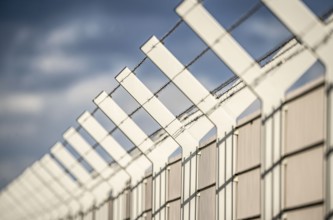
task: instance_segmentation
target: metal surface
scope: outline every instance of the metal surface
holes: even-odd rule
[[[236,219],[245,219],[254,216],[260,216],[260,206],[261,208],[260,199],[260,170],[259,168],[252,171],[244,173],[245,174],[238,175],[237,180],[238,180],[237,185],[237,191],[236,196],[237,208]]]
[[[141,48],[147,55],[161,70],[196,106],[202,113],[207,116],[203,118],[209,118],[215,125],[217,127],[218,139],[224,139],[227,131],[229,133],[236,124],[236,118],[255,100],[255,96],[246,88],[242,91],[233,96],[233,98],[226,101],[220,106],[219,101],[212,96],[208,90],[203,87],[199,81],[195,79],[191,73],[165,48],[163,44],[158,41],[156,37],[153,37]],[[232,174],[232,160],[229,160],[221,163],[228,167],[227,169],[223,168],[218,172],[221,172],[222,181],[218,180],[218,189],[227,180],[231,178]],[[218,149],[219,158],[231,158],[232,146],[230,144],[226,145],[219,143],[219,146],[224,146]],[[232,198],[232,186],[229,185],[219,193],[220,198],[224,197],[225,189]],[[228,205],[231,205],[233,199],[228,197],[227,201],[221,201]],[[202,127],[201,130],[209,129],[208,124],[207,127]],[[227,139],[224,143],[230,143]],[[230,218],[233,213],[229,213]]]
[[[194,152],[197,145],[197,143],[193,137],[186,131],[179,133],[178,130],[184,126],[181,123],[152,93],[128,68],[125,68],[117,75],[116,79],[133,97],[160,125],[163,129],[164,128],[171,137],[174,137],[175,141],[182,147],[183,151],[183,157],[187,157],[191,153],[189,152]]]
[[[116,220],[121,219],[265,219],[331,219],[333,211],[332,169],[333,141],[332,135],[333,71],[333,62],[331,54],[333,50],[333,21],[321,21],[301,0],[261,0],[295,37],[273,54],[270,61],[261,67],[231,35],[231,30],[225,30],[203,6],[201,1],[185,0],[176,9],[182,20],[159,41],[155,36],[151,38],[140,48],[147,56],[131,72],[127,67],[115,78],[158,123],[163,128],[150,137],[126,114],[106,92],[102,92],[93,101],[141,152],[135,150],[128,153],[90,113],[86,112],[78,119],[79,123],[117,163],[108,164],[82,136],[72,127],[65,132],[64,138],[79,154],[81,158],[77,159],[59,142],[51,148],[52,156],[48,154],[32,165],[0,193],[0,215],[3,220],[44,219]],[[192,65],[207,51],[212,50],[240,79],[218,98],[211,94],[164,45],[165,38],[173,32],[183,20],[208,46],[188,66]],[[193,109],[176,118],[143,83],[134,75],[134,71],[142,65],[149,58],[185,95],[195,105]],[[325,82],[315,81],[287,95],[288,88],[313,65],[318,60],[326,69]],[[261,102],[261,114],[256,113],[237,124],[237,119],[248,106],[258,98]],[[204,145],[199,145],[200,141],[215,125],[217,129],[216,142],[212,139]],[[170,160],[169,156],[180,146],[183,150],[181,155]],[[89,172],[79,160],[83,159],[93,168]],[[151,174],[147,174],[151,161],[153,165]],[[244,17],[233,28],[248,19]]]
[[[101,175],[103,175],[102,171],[108,167],[108,165],[104,160],[83,138],[73,127],[71,127],[65,132],[63,136],[66,141],[78,152],[83,159],[84,159],[93,167],[94,171],[95,171]],[[107,178],[107,175],[102,177]]]
[[[106,151],[124,170],[128,174],[129,174],[132,182],[137,183],[144,175],[145,169],[149,166],[149,162],[143,157],[136,159],[134,163],[131,163],[133,159],[126,151],[102,126],[89,112],[84,112],[78,119],[78,121],[81,125]]]
[[[279,61],[275,60],[262,69],[254,60],[233,38],[204,8],[201,4],[197,4],[191,1],[185,1],[177,8],[177,12],[186,22],[200,37],[235,74],[239,76],[260,99],[262,102],[262,117],[266,118],[274,109],[278,108],[284,99],[284,95],[287,89],[317,60],[310,51],[305,50],[296,56],[293,57],[278,68],[271,72],[270,69]],[[281,119],[277,113],[274,118],[270,118],[265,121],[263,137],[265,149],[264,156],[265,162],[262,170],[264,172],[271,167],[281,157],[280,150],[281,143],[278,143],[280,135],[280,123]],[[264,181],[264,189],[265,207],[263,211],[267,219],[277,215],[281,211],[280,198],[281,193],[279,185],[280,181],[280,166],[274,167],[273,174],[267,175]],[[294,53],[303,47],[297,44],[296,46],[283,55],[283,57],[288,57],[288,53]],[[226,218],[231,218],[230,213]]]
[[[333,77],[333,59],[331,55],[331,52],[333,48],[333,40],[332,36],[333,26],[332,22],[326,24],[320,21],[318,17],[310,10],[305,5],[302,1],[291,1],[262,0],[266,5],[291,31],[301,42],[307,46],[308,50],[314,53],[323,64],[326,69],[325,77],[327,93],[326,100],[326,109],[328,122],[326,128],[326,149],[329,153],[333,147],[333,136],[332,138],[333,122],[332,116],[333,108],[333,97],[332,93]],[[328,217],[333,211],[333,196],[332,181],[333,175],[331,175],[332,171],[332,153],[327,158],[326,165],[328,180],[326,184],[326,199],[327,201],[325,211]],[[286,11],[284,5],[288,3],[288,8]]]
[[[183,203],[192,195],[196,193],[196,175],[191,175],[191,173],[196,173],[196,157],[192,157],[191,154],[196,151],[199,144],[199,138],[192,135],[186,130],[182,130],[183,125],[152,93],[127,67],[116,77],[117,80],[139,103],[160,125],[173,139],[176,142],[182,147],[182,156],[186,162],[184,162],[183,177],[182,179],[184,183],[182,186],[184,192]],[[193,197],[188,204],[183,204],[186,214],[191,218],[195,219],[196,215],[195,211],[196,207],[196,197]],[[161,205],[165,200],[163,191],[159,190],[162,195],[162,202],[157,205]],[[194,164],[192,169],[189,167],[191,162]],[[162,180],[161,185],[163,187],[164,181]],[[190,161],[186,159],[190,157]],[[155,188],[159,188],[155,184]],[[190,207],[190,206],[192,206],[192,213]]]
[[[58,141],[51,149],[51,153],[68,169],[78,180],[81,184],[85,184],[87,182],[91,181],[92,178],[86,169],[82,166],[79,163],[69,151],[59,142]]]

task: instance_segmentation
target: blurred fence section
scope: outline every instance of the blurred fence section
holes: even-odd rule
[[[318,17],[300,0],[263,0],[255,5],[229,28],[224,28],[210,13],[201,1],[185,0],[175,10],[181,19],[163,38],[152,37],[140,48],[146,57],[133,69],[125,68],[115,77],[119,84],[111,93],[102,92],[93,100],[97,108],[91,112],[86,111],[77,119],[79,126],[68,129],[64,134],[64,141],[54,145],[48,154],[36,162],[2,191],[0,195],[0,218],[5,220],[36,219],[124,220],[128,219],[183,220],[231,219],[333,219],[332,123],[333,41],[333,26],[331,16],[325,14],[325,21]],[[269,51],[260,59],[252,57],[231,34],[235,30],[263,7],[269,10],[290,33],[286,40]],[[194,75],[189,68],[209,51],[214,54],[235,74],[211,92]],[[184,22],[207,46],[187,64],[181,63],[168,49],[165,41]],[[151,91],[136,72],[148,60],[168,80],[158,91]],[[127,114],[111,95],[120,88],[124,89],[140,106],[132,112]],[[151,134],[145,132],[149,118],[160,128]],[[97,113],[103,113],[108,122],[112,121],[113,126],[111,130],[106,129]],[[179,116],[173,113],[174,107],[186,103],[191,103]],[[121,133],[133,147],[128,149],[115,137]],[[170,91],[169,99],[159,97],[162,91]],[[209,79],[212,66],[205,66],[205,74]],[[325,73],[313,72],[320,65]],[[181,94],[185,103],[177,102]],[[168,99],[173,104],[172,108],[167,104]]]

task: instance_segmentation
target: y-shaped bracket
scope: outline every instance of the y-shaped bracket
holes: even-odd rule
[[[37,196],[31,196],[30,191],[26,189],[23,185],[15,180],[7,189],[6,191],[11,198],[16,202],[16,207],[18,207],[23,208],[20,210],[25,210],[24,214],[20,217],[21,216],[15,216],[19,219],[21,219],[26,216],[28,217],[37,218],[37,216],[41,216],[45,218],[51,218],[52,214],[50,210],[43,208],[47,205],[40,205],[41,201],[45,201],[44,197],[43,200],[39,200],[38,201]],[[22,199],[23,198],[27,198],[24,203]],[[29,197],[25,197],[28,193]],[[26,202],[29,202],[28,205]]]
[[[140,181],[145,172],[145,167],[149,166],[149,162],[144,157],[140,157],[136,159],[135,163],[131,163],[133,159],[124,149],[105,129],[89,112],[84,112],[78,119],[79,124],[100,144],[124,170],[126,174],[128,174],[131,179],[131,182],[136,184],[139,180]],[[125,187],[125,185],[122,186]]]
[[[152,171],[153,175],[162,169],[168,161],[169,156],[178,148],[178,144],[172,141],[173,140],[169,137],[160,143],[155,144],[142,130],[119,106],[106,92],[101,92],[94,100],[94,102],[113,122],[127,137],[135,146],[139,148],[142,153],[146,155],[153,164]],[[141,213],[141,206],[135,204],[137,200],[133,199],[132,209],[132,213],[131,218],[136,219]],[[131,192],[135,198],[136,192],[135,190]],[[152,199],[152,201],[158,201],[158,199]],[[155,192],[158,189],[154,189]],[[156,194],[152,195],[156,197]],[[143,178],[144,176],[140,177]]]
[[[132,96],[160,125],[182,148],[183,165],[182,182],[183,180],[182,193],[183,191],[182,202],[183,210],[182,214],[185,219],[189,218],[194,219],[196,215],[195,211],[196,209],[196,197],[191,198],[196,192],[196,175],[192,175],[196,173],[196,157],[194,153],[199,145],[200,137],[196,137],[184,128],[184,126],[152,93],[128,68],[124,68],[118,75],[116,79]],[[204,131],[207,127],[207,132],[213,127],[209,126],[205,127],[200,128]]]
[[[70,211],[69,215],[74,216],[78,214],[82,210],[83,204],[82,205],[79,199],[80,197],[84,192],[78,184],[78,183],[71,178],[69,176],[60,166],[60,165],[55,162],[51,157],[51,156],[47,154],[40,161],[41,166],[53,177],[54,181],[59,182],[62,188],[67,192],[64,196],[63,194],[63,199],[67,201],[67,206],[69,207]]]
[[[156,37],[153,37],[143,45],[141,49],[178,88],[195,104],[200,111],[214,123],[217,129],[217,136],[218,140],[224,139],[223,147],[218,147],[218,157],[225,167],[219,170],[219,176],[217,184],[218,197],[222,198],[217,207],[223,209],[225,203],[227,209],[231,210],[232,200],[224,201],[225,195],[226,193],[226,198],[232,197],[233,191],[231,182],[227,185],[224,183],[232,178],[233,172],[233,136],[225,136],[231,132],[236,123],[236,118],[257,98],[250,91],[248,88],[244,88],[230,99],[228,99],[219,106],[219,101],[210,94],[210,93],[173,55]],[[223,184],[224,188],[219,189]]]
[[[58,208],[56,204],[61,204],[62,200],[59,196],[54,190],[51,186],[45,184],[44,180],[39,176],[37,176],[31,168],[28,168],[22,176],[22,179],[18,183],[21,187],[19,188],[25,189],[25,195],[31,197],[35,200],[37,207],[33,212],[41,213],[39,212],[42,211],[42,215],[46,216],[49,215],[53,217],[53,218],[57,218],[68,213],[67,206],[63,205]],[[44,210],[40,209],[40,207],[44,207]],[[37,204],[40,204],[39,208]],[[57,207],[55,210],[54,207]]]
[[[30,168],[36,177],[43,183],[43,187],[47,188],[52,193],[56,203],[52,206],[55,210],[59,210],[58,218],[65,217],[63,216],[68,217],[69,213],[70,213],[69,206],[67,205],[65,197],[67,193],[60,184],[56,181],[54,181],[53,177],[42,167],[39,161],[36,161]]]
[[[6,190],[2,191],[1,196],[1,218],[5,220],[15,220],[22,219],[24,216],[34,218],[34,215],[30,215],[31,209],[27,208],[24,203],[23,205],[19,203],[23,201],[18,199],[17,198],[16,196],[11,194],[9,188],[13,186],[11,185],[6,188]]]
[[[273,130],[276,136],[280,136],[280,131],[277,127],[273,128],[273,120],[279,122],[282,114],[275,114],[273,118],[269,116],[275,108],[279,107],[284,99],[285,92],[317,59],[310,53],[306,51],[301,51],[299,55],[291,57],[285,64],[278,66],[278,62],[274,61],[262,69],[259,65],[205,9],[200,3],[189,1],[185,1],[177,8],[177,12],[185,21],[211,49],[222,60],[228,65],[233,72],[241,78],[244,82],[262,101],[262,118],[265,119],[264,132],[263,136],[265,141],[262,146],[265,152],[262,168],[262,173],[266,173],[265,171],[272,168],[273,164],[281,158],[280,151],[281,144],[276,141],[271,145],[273,139],[271,135]],[[280,197],[281,193],[279,188],[280,178],[279,171],[280,167],[278,165],[274,170],[264,177],[264,194],[265,202],[263,211],[264,217],[268,219],[272,217],[269,213],[279,213],[281,208],[280,203]],[[293,49],[285,53],[282,57],[286,58],[288,54],[302,49],[301,45],[296,44]],[[230,219],[232,215],[230,209],[225,209],[226,214],[225,219]],[[274,194],[274,200],[272,203],[271,195]],[[277,68],[271,71],[272,66]],[[274,175],[274,184],[272,182]],[[279,141],[279,138],[274,139]]]
[[[25,217],[37,218],[37,216],[51,217],[51,215],[48,211],[48,207],[44,204],[42,204],[42,203],[37,196],[31,196],[31,192],[25,188],[22,184],[17,181],[19,180],[14,180],[6,189],[6,190],[3,195],[7,195],[7,199],[9,199],[14,205],[10,210],[6,210],[7,215],[9,220],[12,219],[19,219]],[[26,200],[21,199],[26,197]],[[18,211],[16,214],[16,210]]]
[[[78,152],[80,156],[88,162],[99,176],[100,178],[99,184],[94,191],[98,192],[98,196],[96,196],[96,206],[98,206],[106,200],[109,196],[111,192],[112,188],[111,184],[107,180],[114,171],[96,151],[90,145],[72,126],[65,132],[63,136],[66,141]]]
[[[326,68],[326,91],[327,95],[326,114],[327,118],[326,133],[326,177],[327,180],[326,185],[326,196],[325,200],[326,218],[332,218],[333,214],[333,191],[332,187],[333,183],[333,171],[332,167],[333,163],[333,114],[332,116],[333,108],[333,93],[332,95],[333,87],[333,58],[332,54],[333,48],[333,39],[332,35],[333,31],[333,23],[331,22],[327,24],[319,20],[317,16],[312,11],[308,9],[302,1],[296,0],[292,1],[282,0],[262,0],[266,5],[289,29],[308,49],[310,52],[314,53]]]
[[[85,212],[89,210],[89,209],[93,207],[96,197],[90,190],[92,186],[93,186],[97,183],[96,182],[88,172],[74,157],[62,144],[58,142],[51,149],[51,153],[61,162],[63,166],[73,174],[80,184],[88,194],[92,195],[93,197],[88,196],[84,196],[84,201],[81,202],[84,204],[82,212]]]

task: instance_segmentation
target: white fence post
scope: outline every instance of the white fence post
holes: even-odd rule
[[[272,166],[281,158],[280,149],[282,143],[272,140],[279,140],[281,135],[280,130],[281,115],[275,114],[273,118],[269,116],[279,107],[284,99],[285,92],[316,60],[314,56],[308,51],[304,51],[297,56],[293,57],[287,62],[279,67],[277,61],[273,62],[262,68],[259,65],[233,38],[205,9],[200,3],[196,3],[192,1],[185,1],[177,8],[177,12],[194,31],[217,55],[220,59],[224,61],[235,74],[241,78],[244,82],[258,97],[262,102],[262,118],[264,123],[262,149],[264,149],[262,165],[262,174],[265,174],[263,181],[264,186],[262,198],[262,202],[263,208],[262,212],[263,218],[268,219],[272,218],[280,213],[281,209],[280,174],[280,166]],[[296,44],[290,52],[300,50],[302,46]],[[231,215],[226,215],[225,219],[230,219]],[[273,172],[265,172],[272,168]],[[282,55],[284,59],[288,55]],[[272,66],[274,67],[274,71],[271,71]]]
[[[183,182],[182,211],[183,219],[196,219],[196,196],[192,196],[196,194],[197,181],[196,178],[196,150],[199,145],[199,138],[192,135],[186,129],[182,130],[184,126],[150,91],[127,67],[121,71],[116,78],[116,79],[138,102],[160,125],[182,148],[183,168],[182,178]]]
[[[233,135],[228,138],[224,134],[231,132],[236,123],[237,117],[257,98],[246,88],[244,88],[230,99],[227,100],[220,105],[219,101],[197,80],[193,76],[173,55],[156,37],[152,37],[141,49],[180,90],[193,102],[200,111],[214,123],[217,128],[217,141],[224,139],[224,147],[218,147],[218,152],[223,168],[218,171],[221,177],[217,181],[218,201],[221,202],[218,209],[224,210],[222,209],[224,203],[227,210],[232,210],[232,199],[233,192],[232,181],[222,189],[219,188],[228,180],[233,178],[233,157],[232,153],[235,149],[232,143]],[[224,194],[227,194],[227,201],[220,200],[219,198],[224,198]],[[201,127],[201,131],[206,129]],[[224,162],[224,158],[228,159]],[[238,89],[243,87],[241,85]]]
[[[333,96],[332,92],[333,78],[333,58],[332,54],[333,46],[333,39],[332,35],[333,29],[333,24],[332,22],[325,24],[325,22],[320,21],[318,17],[309,9],[305,5],[302,1],[289,1],[283,0],[279,1],[273,0],[262,0],[265,4],[290,30],[306,47],[308,51],[314,53],[326,68],[326,72],[325,76],[326,82],[326,94],[327,98],[326,109],[326,117],[327,122],[326,129],[326,153],[325,155],[326,159],[326,194],[325,198],[326,204],[325,203],[326,218],[332,218],[333,214],[333,191],[332,187],[333,181],[332,157],[333,147],[333,137],[332,133],[333,129],[333,118],[332,114],[333,110]]]

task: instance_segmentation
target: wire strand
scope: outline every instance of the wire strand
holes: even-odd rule
[[[258,2],[260,3],[255,4],[251,9],[238,19],[237,19],[235,23],[229,27],[226,31],[226,33],[221,36],[215,41],[216,43],[229,33],[233,31],[245,21],[258,11],[262,6],[262,2]],[[210,50],[213,45],[210,46],[208,45],[196,56],[187,64],[183,67],[186,69],[193,65],[195,63]],[[183,23],[183,19],[181,19],[161,38],[160,42],[164,41]],[[239,78],[236,75],[225,81],[217,88],[210,92],[214,94],[218,91],[222,89],[229,84]],[[150,99],[146,101],[146,102],[139,106],[130,113],[128,115],[124,120],[120,122],[120,124],[124,123],[128,118],[132,118],[134,114],[140,110],[144,104],[148,102]],[[158,95],[161,92],[170,84],[172,83],[172,79],[169,80],[156,91],[151,98]],[[148,58],[146,55],[132,70],[133,74],[135,74],[135,71],[141,67]],[[111,97],[121,86],[119,83],[109,94]],[[113,134],[118,128],[117,126],[108,133],[108,135]],[[96,142],[93,146],[93,150],[100,144]],[[92,115],[100,108],[96,107],[93,112]],[[182,72],[177,73],[174,77],[175,78],[184,71],[180,71]],[[191,105],[189,109],[195,108],[195,105]],[[185,111],[179,115],[183,115],[187,113]],[[201,100],[201,102],[205,100],[206,97]],[[123,80],[130,75],[128,74]],[[198,118],[194,119],[198,121]],[[157,130],[164,129],[161,128]],[[177,116],[175,120],[177,120]],[[170,124],[174,121],[173,120]]]
[[[262,6],[261,1],[255,5],[246,13],[242,16],[232,25],[228,28],[225,34],[216,39],[216,42],[220,41],[224,36],[233,31],[240,25],[245,21],[252,15],[256,13]],[[282,60],[284,62],[279,62],[266,71],[265,74],[267,74],[271,72],[275,69],[280,67],[282,63],[289,62],[293,57],[307,49],[303,47],[295,52]],[[262,61],[271,55],[278,51],[286,45],[292,38],[287,40],[277,47],[270,51],[259,59],[254,62],[256,63]],[[215,94],[224,88],[231,83],[238,79],[238,76],[233,76],[226,81],[222,83],[219,87],[211,91],[211,94]],[[181,19],[161,38],[161,42],[164,42],[168,37],[172,35],[177,28],[183,23],[183,19]],[[200,53],[190,62],[185,66],[185,69],[189,67],[199,60],[206,52],[210,50],[213,45],[208,46]],[[175,132],[176,137],[186,130],[186,126],[198,120],[198,118],[205,116],[205,114],[202,114],[194,119],[188,122]],[[143,65],[143,64],[148,58],[146,55],[132,70],[133,74],[139,68]],[[172,82],[170,80],[158,90],[153,94],[155,95],[159,94],[163,90]],[[162,134],[161,139],[153,145],[153,150],[160,143],[164,141],[168,137],[167,135],[163,137],[164,134]],[[185,114],[189,111],[195,110],[195,105],[193,105],[179,115],[177,118]],[[143,107],[141,105],[128,115],[128,117],[131,117],[138,111]],[[327,18],[331,13],[332,15],[333,8],[331,8],[321,18]],[[224,99],[219,101],[217,105],[212,108],[213,110],[221,106],[221,105],[228,97]],[[109,93],[110,96],[122,86],[118,85]],[[150,138],[158,133],[162,128],[152,133],[148,138]],[[324,38],[323,40],[318,43],[318,48],[322,44],[326,42]],[[96,107],[91,114],[93,115],[99,110]],[[117,128],[110,130],[109,134],[112,134]],[[78,131],[82,128],[79,126],[75,129]],[[94,150],[99,144],[97,143],[93,147]],[[328,37],[332,35],[332,32],[330,32]],[[68,144],[64,140],[63,144]],[[53,153],[49,153],[50,154],[53,158]],[[287,50],[289,50],[293,47],[291,47]],[[271,62],[272,60],[268,61]],[[148,150],[151,151],[151,149]]]

